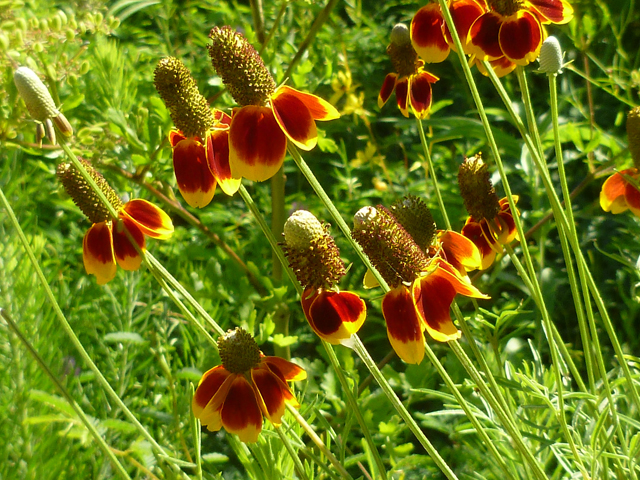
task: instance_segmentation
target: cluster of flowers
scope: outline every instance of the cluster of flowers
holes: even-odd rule
[[[547,36],[545,24],[567,24],[573,17],[573,10],[570,4],[565,0],[448,0],[448,9],[465,54],[470,56],[470,66],[476,65],[483,74],[487,74],[483,61],[488,61],[499,78],[511,72],[519,65],[525,66],[538,58],[542,44]],[[430,3],[418,10],[411,22],[410,29],[400,23],[394,27],[387,50],[396,72],[388,74],[383,83],[378,99],[380,108],[386,103],[395,89],[398,107],[406,118],[411,109],[417,118],[425,118],[430,110],[432,99],[430,84],[436,82],[439,78],[424,70],[424,63],[442,63],[456,47],[450,31],[445,21],[440,5],[436,3]]]

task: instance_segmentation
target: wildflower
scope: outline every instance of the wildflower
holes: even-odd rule
[[[69,163],[61,163],[57,169],[57,175],[66,191],[77,205],[92,223],[83,240],[83,259],[86,272],[95,275],[99,285],[105,284],[115,277],[117,265],[126,270],[137,270],[143,260],[127,236],[127,231],[141,250],[145,250],[145,235],[155,238],[166,239],[172,235],[174,229],[171,219],[164,211],[144,199],[135,199],[123,204],[101,174],[94,169],[88,161],[80,160],[85,168],[117,212],[119,218],[113,218],[106,207],[74,166]]]
[[[212,112],[206,100],[199,92],[195,81],[186,67],[181,61],[173,57],[161,59],[154,72],[154,85],[165,103],[177,128],[171,131],[169,138],[173,151],[173,165],[178,187],[185,201],[194,208],[201,208],[209,204],[214,195],[217,183],[227,195],[233,195],[239,187],[241,179],[232,177],[229,165],[228,132],[231,119],[227,114],[217,110]]]
[[[360,329],[366,317],[366,306],[363,300],[355,293],[339,290],[336,285],[346,272],[337,247],[333,239],[329,234],[326,227],[321,224],[314,215],[307,211],[299,210],[291,215],[284,225],[285,242],[283,249],[292,268],[304,290],[300,299],[304,313],[310,325],[319,337],[332,344],[345,344]]]
[[[49,138],[51,144],[56,144],[56,136],[54,127],[54,123],[65,137],[71,137],[74,131],[66,118],[57,108],[47,88],[34,71],[24,65],[16,69],[14,73],[14,82],[32,118],[37,122],[36,133],[36,142],[42,147],[42,140],[45,136]]]
[[[635,107],[628,113],[626,126],[628,138],[629,149],[634,163],[634,167],[623,170],[612,175],[604,183],[600,195],[600,204],[604,211],[616,214],[621,213],[629,209],[637,216],[640,217],[640,192],[637,187],[640,182],[640,107]]]
[[[418,58],[418,55],[411,44],[409,32],[406,26],[398,23],[391,32],[391,42],[386,49],[396,72],[387,74],[384,81],[378,97],[378,105],[380,109],[387,101],[395,89],[398,108],[405,117],[409,117],[409,108],[417,118],[423,119],[428,116],[432,102],[432,91],[431,84],[436,82],[440,79],[423,69],[424,62]]]
[[[411,40],[414,48],[422,60],[428,63],[438,63],[444,61],[448,56],[451,48],[455,48],[450,31],[447,26],[438,3],[428,3],[415,14],[411,23]],[[468,33],[472,25],[486,10],[484,3],[476,0],[453,0],[450,4],[449,9],[465,53],[469,55],[468,42]]]
[[[388,337],[392,346],[400,358],[407,363],[420,364],[424,355],[424,329],[435,340],[443,342],[457,339],[462,335],[450,318],[450,307],[456,294],[479,298],[488,298],[479,291],[451,265],[440,256],[424,252],[388,210],[383,207],[364,207],[355,214],[352,234],[391,289],[383,298],[382,311],[386,322]]]
[[[276,426],[280,426],[287,402],[298,409],[299,405],[286,382],[305,380],[306,372],[296,365],[281,358],[272,356],[264,356],[253,338],[241,328],[229,331],[218,339],[218,346],[222,364],[207,371],[200,380],[192,401],[193,413],[209,431],[217,431],[224,427],[227,432],[237,434],[242,442],[256,442],[263,426],[263,415]]]
[[[479,60],[497,60],[503,57],[516,65],[527,65],[538,57],[542,43],[547,35],[543,24],[566,24],[573,18],[573,10],[570,4],[565,0],[487,0],[488,10],[473,23],[469,32],[470,53],[474,54]]]
[[[461,234],[468,238],[477,246],[482,258],[481,269],[487,269],[494,261],[497,253],[501,253],[504,245],[511,243],[515,239],[519,240],[514,219],[507,198],[498,199],[489,177],[488,165],[483,162],[480,154],[466,159],[459,169],[458,178],[461,194],[466,208],[470,215],[467,220]],[[514,196],[514,201],[517,202],[519,196]]]
[[[231,174],[234,178],[242,177],[255,181],[263,181],[273,176],[282,166],[286,152],[288,138],[296,146],[307,151],[313,149],[317,143],[316,120],[330,120],[339,118],[339,113],[332,105],[317,96],[301,92],[285,85],[277,87],[259,55],[243,35],[226,26],[213,28],[209,36],[212,42],[208,48],[213,66],[240,108],[234,109],[229,132],[229,155]]]

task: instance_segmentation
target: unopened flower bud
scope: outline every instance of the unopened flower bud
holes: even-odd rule
[[[482,160],[480,153],[475,156],[466,158],[459,168],[458,177],[458,181],[460,192],[469,215],[478,221],[482,219],[492,220],[500,210],[500,204],[494,188],[490,180],[490,173],[487,165]]]
[[[628,113],[626,127],[628,138],[628,144],[635,167],[640,169],[640,107],[635,107]]]
[[[323,289],[330,289],[335,286],[346,272],[339,250],[330,234],[312,213],[302,210],[298,210],[291,215],[284,225],[284,234],[285,242],[283,249],[291,267],[303,288]]]
[[[395,218],[411,236],[419,247],[425,252],[431,245],[436,234],[436,225],[432,215],[426,204],[416,196],[408,195],[403,199],[396,202],[389,209]]]
[[[541,47],[538,60],[540,65],[539,70],[544,73],[551,74],[558,74],[562,73],[563,61],[563,55],[560,44],[556,37],[550,36],[546,38]]]
[[[233,374],[239,374],[244,373],[257,366],[260,362],[260,350],[256,342],[250,334],[241,328],[237,327],[233,330],[229,330],[223,335],[219,337],[217,343],[223,366],[227,371]]]
[[[404,45],[411,42],[410,33],[408,27],[401,23],[397,23],[393,28],[390,36],[390,40],[392,44],[399,46]]]

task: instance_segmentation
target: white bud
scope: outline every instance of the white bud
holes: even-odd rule
[[[539,71],[549,74],[558,74],[562,73],[563,59],[563,55],[561,47],[558,40],[553,36],[549,36],[543,43],[540,50],[540,54],[538,59],[540,66]]]
[[[397,23],[393,28],[390,36],[390,40],[392,44],[399,46],[407,44],[411,42],[409,30],[406,25],[401,23]]]
[[[365,226],[371,222],[377,215],[377,211],[374,207],[368,206],[362,208],[355,213],[354,218],[354,228],[357,228]]]
[[[284,235],[285,241],[288,247],[296,249],[308,249],[312,240],[319,238],[325,235],[325,231],[322,225],[313,214],[305,210],[298,210],[291,215],[284,224]]]

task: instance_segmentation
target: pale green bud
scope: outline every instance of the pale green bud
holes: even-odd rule
[[[310,212],[303,210],[298,210],[291,215],[285,223],[284,228],[284,235],[286,244],[291,248],[302,249],[308,249],[312,241],[322,237],[326,234],[322,225],[316,217]]]
[[[563,61],[563,55],[561,47],[557,39],[553,36],[549,36],[543,43],[540,50],[540,54],[538,59],[540,66],[538,71],[548,74],[558,74],[562,73]]]
[[[400,46],[410,43],[411,41],[409,30],[407,26],[401,23],[397,23],[393,28],[390,37],[390,42],[395,45]]]

